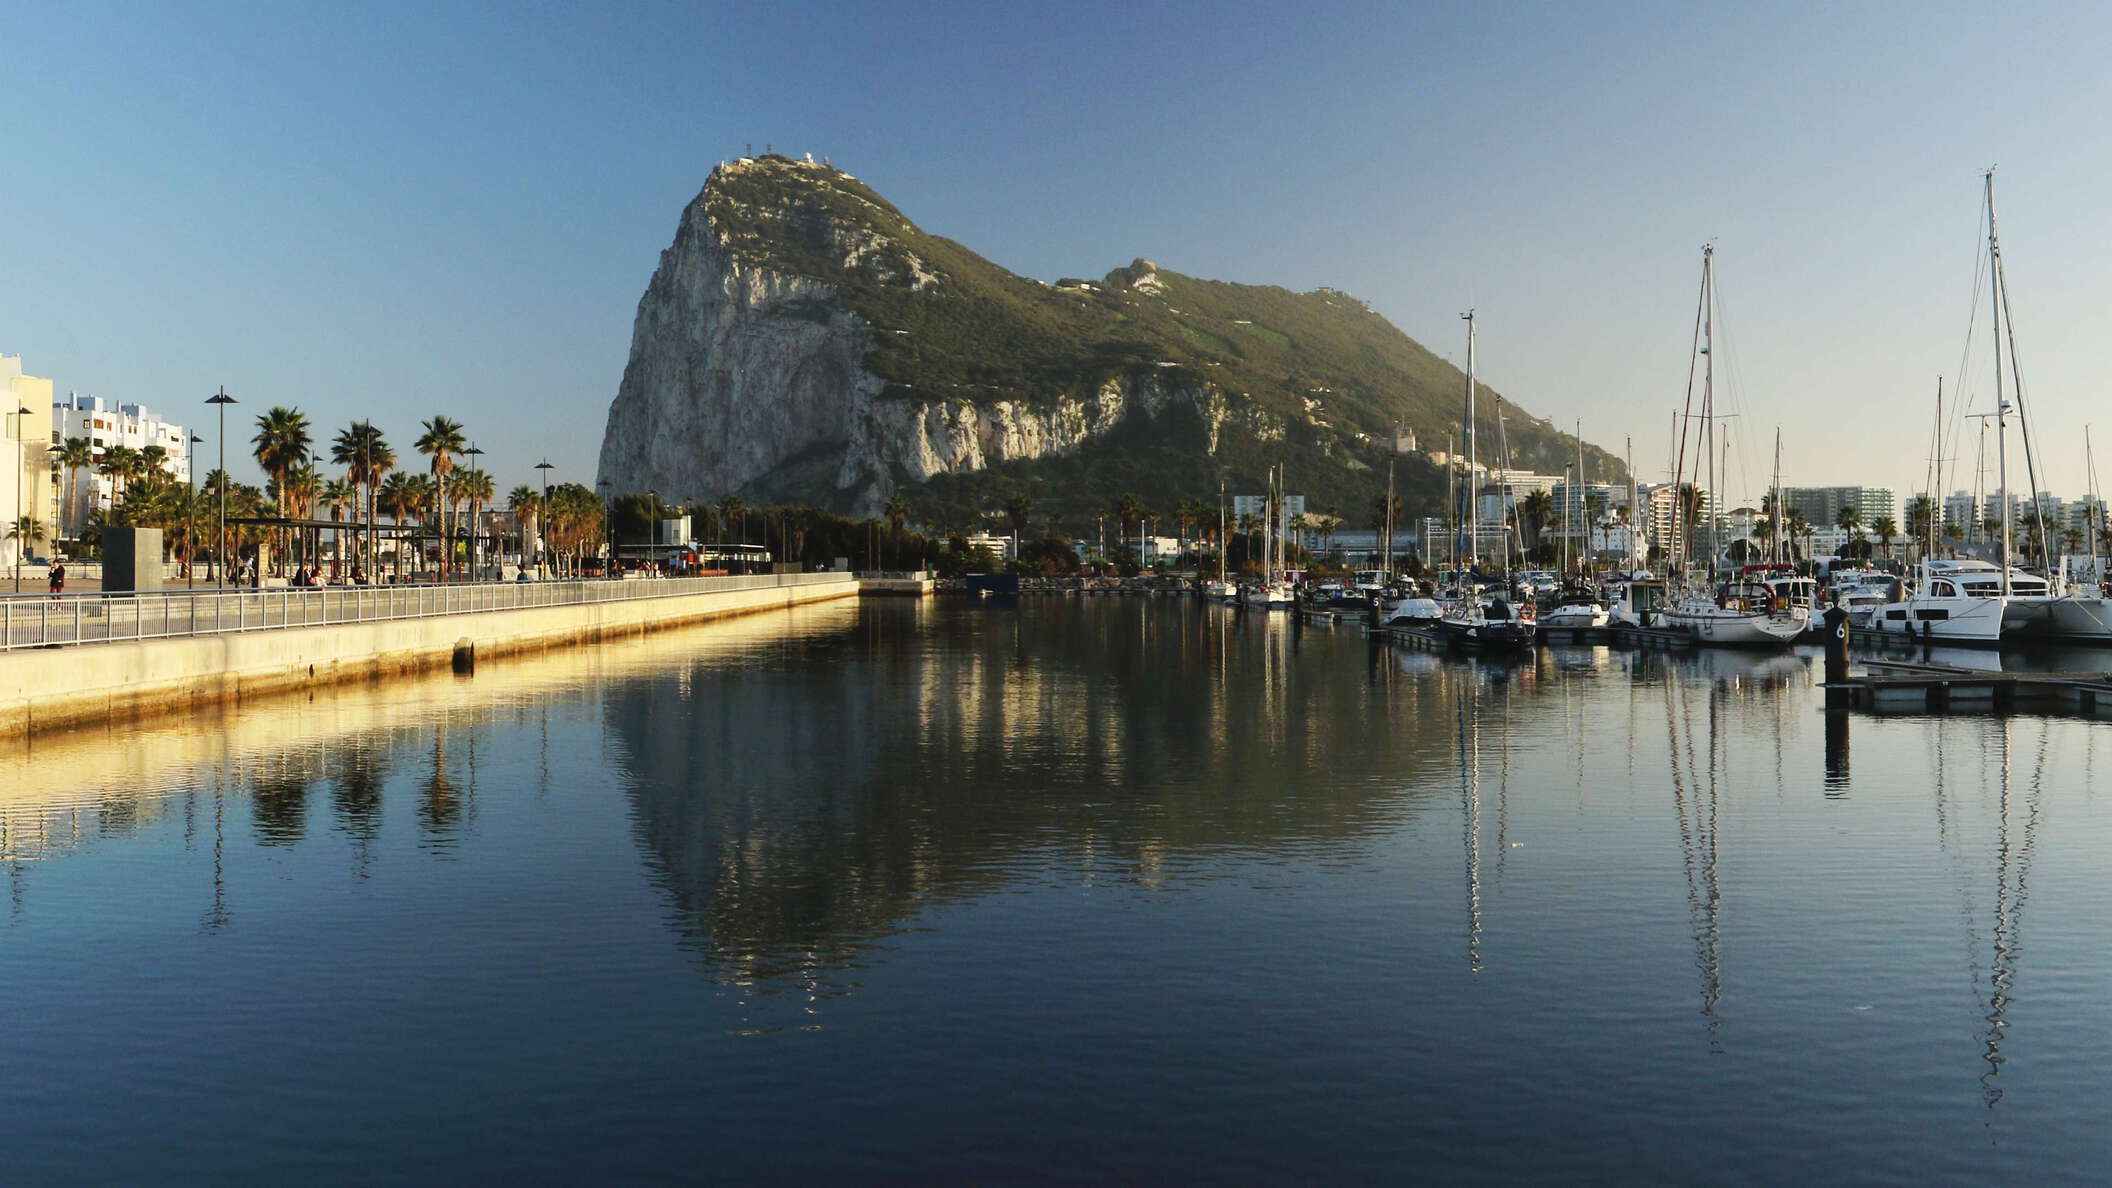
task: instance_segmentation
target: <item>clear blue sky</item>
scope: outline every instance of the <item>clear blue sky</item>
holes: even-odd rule
[[[466,420],[504,486],[547,453],[563,478],[587,478],[625,358],[634,307],[681,210],[715,162],[753,145],[832,156],[930,228],[1031,276],[1095,275],[1138,255],[1201,276],[1353,291],[1433,349],[1459,354],[1459,309],[1480,308],[1486,378],[1525,405],[1617,450],[1629,433],[1644,477],[1660,472],[1682,381],[1700,245],[1718,244],[1749,479],[1728,486],[1757,490],[1777,423],[1789,482],[1918,484],[1936,375],[1957,371],[1970,295],[1981,167],[1996,163],[2018,330],[2052,488],[2080,492],[2080,427],[2099,412],[2108,313],[2112,11],[2102,6],[1007,4],[767,4],[741,5],[9,5],[0,14],[11,70],[0,92],[0,348],[68,388],[205,418],[199,400],[224,383],[246,413],[291,402],[327,428],[372,415],[405,450],[419,418],[441,409]]]

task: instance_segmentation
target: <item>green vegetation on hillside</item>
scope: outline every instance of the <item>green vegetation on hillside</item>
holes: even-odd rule
[[[767,157],[717,173],[700,201],[733,252],[765,267],[813,278],[829,286],[876,331],[868,366],[901,397],[1041,403],[1084,394],[1111,378],[1155,379],[1169,386],[1209,386],[1250,401],[1285,426],[1282,441],[1264,441],[1228,428],[1212,458],[1200,428],[1153,422],[1084,447],[1073,455],[936,480],[925,495],[935,510],[962,511],[1025,483],[1049,506],[1092,505],[1114,485],[1183,500],[1213,494],[1222,476],[1237,490],[1253,490],[1269,464],[1287,463],[1293,487],[1323,502],[1359,507],[1383,485],[1386,448],[1396,424],[1416,430],[1425,448],[1439,447],[1460,422],[1465,376],[1355,298],[1327,288],[1308,293],[1187,277],[1138,260],[1095,281],[1064,279],[1051,286],[1012,274],[952,241],[922,231],[865,184],[837,170]],[[1575,456],[1574,439],[1506,404],[1512,465],[1521,470],[1555,471]],[[1420,455],[1409,455],[1399,481],[1416,512],[1441,488],[1441,473]],[[1587,474],[1609,480],[1622,473],[1617,458],[1587,446]],[[1484,461],[1493,460],[1496,428],[1484,425]]]

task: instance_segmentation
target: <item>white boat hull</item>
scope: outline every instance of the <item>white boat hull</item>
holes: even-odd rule
[[[1874,627],[1886,633],[1948,643],[1994,646],[2023,636],[2046,633],[2051,626],[2056,600],[2043,597],[1996,597],[1910,598],[1906,602],[1886,605],[1875,618]]]
[[[1539,622],[1541,627],[1571,629],[1605,627],[1610,619],[1610,612],[1601,606],[1564,605],[1541,616]]]
[[[1677,606],[1663,613],[1662,621],[1665,626],[1686,631],[1699,643],[1711,646],[1736,647],[1787,647],[1794,643],[1809,625],[1808,615],[1801,613],[1743,612],[1711,606],[1704,608]]]
[[[2071,641],[2112,644],[2112,599],[2094,596],[2070,596],[2053,600],[2050,606],[2049,632],[2058,638]]]

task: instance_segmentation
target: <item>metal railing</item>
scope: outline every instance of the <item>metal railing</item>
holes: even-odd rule
[[[0,597],[0,651],[309,627],[684,596],[696,594],[852,582],[850,573],[826,572],[653,579],[268,588],[67,595],[21,595]]]

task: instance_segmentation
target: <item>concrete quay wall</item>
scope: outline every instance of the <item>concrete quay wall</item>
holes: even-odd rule
[[[848,575],[840,581],[321,626],[23,650],[0,654],[0,737],[184,710],[197,705],[339,682],[380,679],[392,674],[448,665],[465,656],[479,663],[500,655],[859,595],[859,582]]]

